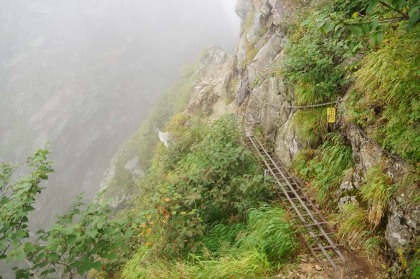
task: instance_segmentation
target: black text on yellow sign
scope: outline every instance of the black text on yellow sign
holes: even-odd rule
[[[334,107],[331,107],[327,108],[327,122],[330,123],[335,123],[336,121],[336,108]]]

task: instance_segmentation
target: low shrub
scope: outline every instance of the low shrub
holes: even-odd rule
[[[183,259],[171,260],[158,257],[151,249],[145,246],[139,249],[135,256],[124,267],[122,274],[123,279],[140,278],[200,278],[204,279],[211,278],[217,279],[228,278],[266,278],[274,275],[280,266],[293,258],[298,247],[298,243],[291,225],[285,217],[284,210],[274,206],[264,205],[256,209],[249,210],[246,224],[240,223],[226,225],[218,224],[213,226],[202,239],[211,253],[200,255],[191,255]],[[229,243],[225,247],[223,243]]]

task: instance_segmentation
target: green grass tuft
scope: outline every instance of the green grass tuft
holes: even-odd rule
[[[325,204],[332,203],[333,195],[344,176],[345,171],[353,166],[352,150],[350,146],[346,145],[342,136],[335,133],[331,133],[327,135],[326,140],[316,151],[312,150],[305,150],[297,156],[292,165],[302,177],[313,184],[317,191],[317,200],[321,203]]]
[[[235,256],[230,255],[217,260],[210,260],[199,262],[203,269],[199,269],[196,275],[196,279],[218,279],[241,278],[247,278],[251,279],[256,278],[267,278],[271,272],[271,266],[265,254],[257,250],[251,250]]]
[[[386,240],[384,237],[378,236],[374,236],[369,238],[364,242],[364,247],[366,251],[371,257],[376,258],[377,258],[379,253],[383,250],[386,244]]]
[[[299,140],[303,143],[306,147],[315,148],[321,144],[324,136],[327,134],[328,128],[326,117],[326,112],[325,108],[315,108],[317,109],[300,110],[295,113],[293,120],[293,125],[297,132]]]
[[[318,198],[323,203],[332,198],[333,191],[336,191],[344,175],[344,171],[352,167],[353,165],[352,151],[351,147],[345,144],[341,135],[334,133],[329,133],[327,139],[319,149],[321,154],[320,161],[315,163],[314,167],[316,171],[316,174],[313,181],[314,186],[318,189]]]
[[[146,247],[141,247],[138,251],[127,263],[124,267],[121,274],[121,279],[131,279],[168,278],[175,278],[192,279],[196,277],[197,268],[187,262],[162,260],[157,260],[152,257],[152,252]]]
[[[340,237],[347,238],[348,242],[352,245],[360,241],[368,235],[369,235],[369,231],[367,227],[368,222],[367,218],[367,214],[365,210],[357,204],[350,204],[344,205],[341,213],[336,215],[337,217],[338,230],[337,233]]]
[[[283,209],[266,205],[258,209],[253,209],[248,212],[248,230],[251,232],[238,242],[239,249],[250,249],[255,248],[259,249],[266,254],[268,259],[272,262],[276,262],[280,263],[288,261],[293,257],[297,247],[295,235],[292,226],[285,218],[285,213]]]
[[[363,186],[359,189],[362,199],[370,205],[368,219],[372,225],[372,229],[376,228],[379,225],[384,213],[389,200],[395,192],[396,186],[391,184],[393,179],[383,172],[383,170],[378,166],[368,169]]]
[[[217,224],[210,229],[208,233],[204,236],[202,241],[205,247],[208,249],[212,256],[219,256],[229,250],[232,246],[237,240],[238,235],[245,230],[245,224],[241,223],[237,223],[235,224]]]

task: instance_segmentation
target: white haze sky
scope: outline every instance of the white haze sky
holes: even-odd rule
[[[239,36],[240,19],[235,12],[235,8],[236,2],[238,0],[219,0],[221,3],[231,23],[230,26],[234,26],[236,28],[233,30],[232,31]]]

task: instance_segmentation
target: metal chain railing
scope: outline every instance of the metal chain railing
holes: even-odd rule
[[[317,104],[301,106],[287,105],[279,105],[267,102],[267,101],[261,98],[256,94],[254,93],[252,89],[245,85],[245,88],[249,90],[251,96],[252,95],[253,96],[265,105],[271,106],[271,107],[279,109],[279,108],[296,109],[304,109],[322,107],[332,105],[338,106],[338,104],[342,102],[342,97],[340,97],[335,101],[321,103]],[[358,128],[359,132],[360,133],[364,140],[370,143],[376,147],[389,157],[400,162],[405,162],[405,160],[400,157],[400,156],[385,149],[379,144],[377,142],[370,138],[364,133],[359,129]],[[339,121],[336,122],[340,122],[342,121],[342,117],[341,116]]]
[[[247,86],[245,84],[244,86],[248,91],[249,89],[250,94],[266,105],[268,105],[274,108],[279,108],[298,109],[302,109],[311,108],[322,107],[334,104],[336,105],[342,101],[342,98],[340,97],[335,101],[320,103],[319,104],[307,105],[300,106],[296,105],[289,105],[279,104],[279,105],[267,102],[268,101],[264,100],[256,94],[252,92],[254,91]]]

